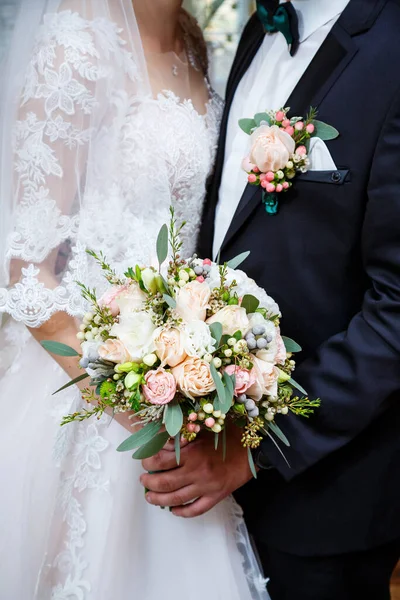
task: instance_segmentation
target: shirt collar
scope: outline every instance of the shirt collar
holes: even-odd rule
[[[339,17],[349,2],[349,0],[293,0],[292,3],[298,14],[299,20],[299,26],[300,42],[302,43],[320,28],[336,17]]]

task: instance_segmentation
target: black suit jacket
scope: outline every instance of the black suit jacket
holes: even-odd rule
[[[311,105],[318,108],[319,118],[340,130],[340,138],[327,143],[338,171],[310,172],[295,179],[293,188],[281,198],[281,210],[275,218],[265,214],[260,189],[247,185],[222,247],[222,261],[249,249],[252,253],[243,268],[279,302],[283,314],[282,333],[297,340],[303,347],[295,377],[313,397],[321,397],[323,406],[311,420],[285,416],[279,424],[291,442],[291,449],[283,448],[290,469],[269,439],[264,440],[262,449],[277,470],[264,473],[238,493],[253,535],[284,551],[305,555],[331,554],[365,549],[400,537],[400,99],[400,5],[394,0],[351,0],[286,104],[294,115],[304,115]],[[229,80],[216,168],[207,199],[199,245],[201,256],[211,255],[215,210],[221,178],[228,113],[237,87],[263,40],[263,29],[255,16],[244,31]]]

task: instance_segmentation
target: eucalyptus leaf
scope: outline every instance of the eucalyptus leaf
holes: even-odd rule
[[[164,224],[161,229],[158,235],[157,242],[157,255],[160,266],[165,261],[168,255],[168,228],[166,224]]]
[[[250,314],[255,313],[260,303],[258,299],[255,297],[251,295],[245,295],[242,300],[241,307],[245,309],[248,314]]]
[[[217,347],[221,344],[220,343],[222,337],[223,327],[221,323],[217,322],[210,324],[209,327],[212,337],[215,339]]]
[[[228,267],[234,270],[238,268],[248,257],[250,255],[250,251],[247,251],[240,254],[234,258],[227,262],[227,267]]]
[[[291,386],[295,388],[299,391],[306,396],[307,396],[307,393],[305,389],[292,378],[287,382],[291,385]]]
[[[215,433],[214,438],[214,442],[215,452],[218,448],[219,442],[219,434],[217,433]]]
[[[263,121],[266,121],[268,125],[271,125],[271,119],[269,115],[267,113],[263,112],[264,113],[257,113],[254,118],[254,120],[256,123],[257,127],[259,127]]]
[[[52,394],[53,396],[66,389],[87,378],[89,378],[89,376],[87,373],[83,373],[83,374],[67,383],[67,384],[63,386]]]
[[[138,448],[144,444],[148,443],[151,439],[155,437],[159,431],[161,427],[161,423],[152,421],[143,427],[143,428],[137,431],[124,441],[117,449],[118,452],[124,452],[129,451],[133,449]]]
[[[161,432],[154,437],[148,442],[140,447],[133,455],[132,458],[139,460],[143,460],[151,457],[155,455],[162,450],[169,438],[168,432]]]
[[[80,356],[78,352],[70,346],[54,341],[42,341],[41,344],[44,349],[53,354],[64,357],[75,357]]]
[[[166,406],[165,415],[165,426],[167,431],[171,437],[175,437],[180,431],[182,427],[183,423],[183,414],[182,409],[178,401],[174,400]]]
[[[271,440],[272,441],[286,463],[289,468],[291,468],[290,464],[286,458],[282,450],[274,438],[269,431],[267,431],[267,435]]]
[[[179,432],[175,437],[174,442],[175,453],[176,457],[176,461],[178,466],[180,465],[181,449],[181,437]]]
[[[166,294],[164,294],[163,297],[164,301],[171,307],[169,308],[175,309],[176,307],[176,303],[175,299],[170,296]]]
[[[335,128],[321,121],[317,120],[312,121],[315,127],[315,136],[320,138],[322,141],[327,141],[335,139],[339,136],[339,131]]]
[[[251,472],[255,480],[256,478],[257,480],[257,473],[253,458],[251,451],[251,450],[249,447],[247,448],[248,460]]]
[[[221,409],[222,411],[222,406],[224,406],[226,402],[226,399],[225,388],[217,370],[214,364],[212,362],[210,365],[211,376],[212,375],[214,383],[215,384]]]
[[[226,444],[226,428],[224,427],[222,431],[222,457],[224,463],[226,459],[227,442]]]
[[[239,125],[240,127],[246,134],[251,135],[253,129],[257,127],[256,121],[253,119],[245,118],[239,120]]]
[[[288,447],[290,447],[290,442],[280,428],[274,422],[270,422],[269,424],[268,422],[268,428]]]
[[[297,353],[302,351],[302,349],[300,345],[290,338],[283,336],[282,337],[282,338],[284,342],[286,350],[289,353]]]
[[[223,413],[227,414],[232,406],[232,402],[234,397],[235,379],[235,375],[231,376],[224,372],[223,376],[223,380],[225,384],[225,395],[226,401],[224,406],[224,410],[221,409]]]

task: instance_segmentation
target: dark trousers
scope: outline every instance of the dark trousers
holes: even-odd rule
[[[257,544],[258,549],[266,577],[270,578],[268,590],[272,600],[390,600],[390,579],[394,569],[400,557],[400,540],[368,551],[328,557],[299,557],[282,552],[261,544]]]

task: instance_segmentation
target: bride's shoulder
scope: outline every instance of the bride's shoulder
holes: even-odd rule
[[[201,28],[196,18],[185,10],[183,8],[182,11],[180,21],[185,34],[189,36],[190,42],[192,49],[200,63],[201,68],[205,75],[207,75],[209,66],[207,45]]]

